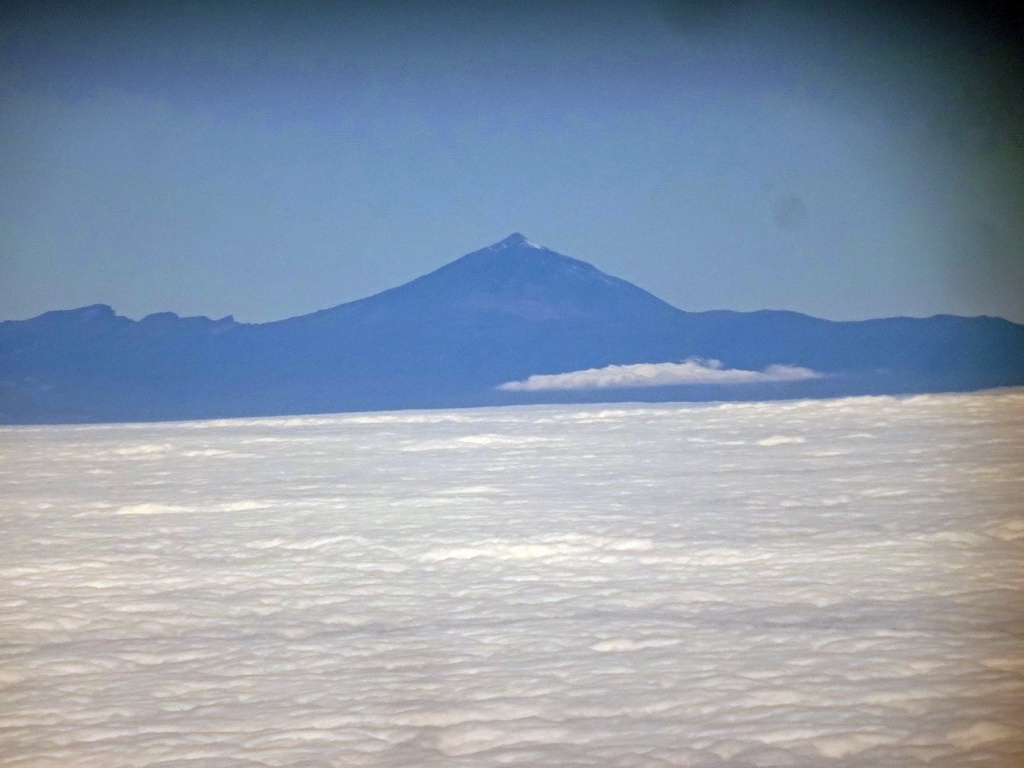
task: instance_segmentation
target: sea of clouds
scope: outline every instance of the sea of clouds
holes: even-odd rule
[[[1002,767],[1024,766],[1024,392],[701,405],[554,406],[127,425],[0,428],[0,480],[4,485],[0,547],[0,765],[20,768],[430,766],[720,766]]]

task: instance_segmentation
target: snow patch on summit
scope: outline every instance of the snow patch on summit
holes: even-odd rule
[[[530,240],[520,233],[516,232],[489,247],[495,249],[504,249],[514,247],[523,246],[540,250],[545,250],[542,246]]]

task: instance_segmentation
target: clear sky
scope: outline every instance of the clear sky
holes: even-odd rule
[[[0,319],[102,302],[133,318],[161,310],[262,321],[303,314],[390,288],[514,232],[635,283],[682,309],[788,309],[835,319],[943,313],[993,314],[1024,322],[1024,59],[1019,14],[1011,3],[983,2],[972,12],[949,2],[647,1],[238,3],[234,2],[5,3],[0,14]]]

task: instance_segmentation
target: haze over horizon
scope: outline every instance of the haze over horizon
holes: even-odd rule
[[[855,4],[652,2],[634,3],[293,3],[250,7],[235,3],[101,3],[7,4],[0,14],[0,185],[0,319],[23,319],[51,310],[105,302],[130,318],[161,311],[262,322],[305,314],[400,285],[515,232],[633,283],[681,309],[786,309],[832,319],[934,314],[993,315],[1024,323],[1024,84],[1019,13],[1010,4],[987,3],[983,12],[919,1],[899,10],[862,10]]]

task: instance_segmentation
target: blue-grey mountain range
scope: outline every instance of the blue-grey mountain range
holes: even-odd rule
[[[15,423],[170,420],[417,408],[439,408],[546,402],[739,400],[952,391],[1024,384],[1024,326],[999,318],[940,315],[922,319],[901,317],[851,322],[828,321],[788,311],[681,311],[634,285],[514,235],[405,284],[370,297],[295,318],[256,325],[160,312],[134,322],[104,305],[48,312],[29,320],[0,322],[0,422]],[[690,359],[716,360],[724,368],[760,372],[771,366],[797,366],[817,372],[814,378],[591,389],[507,391],[499,386],[534,376],[644,363],[679,362]]]

